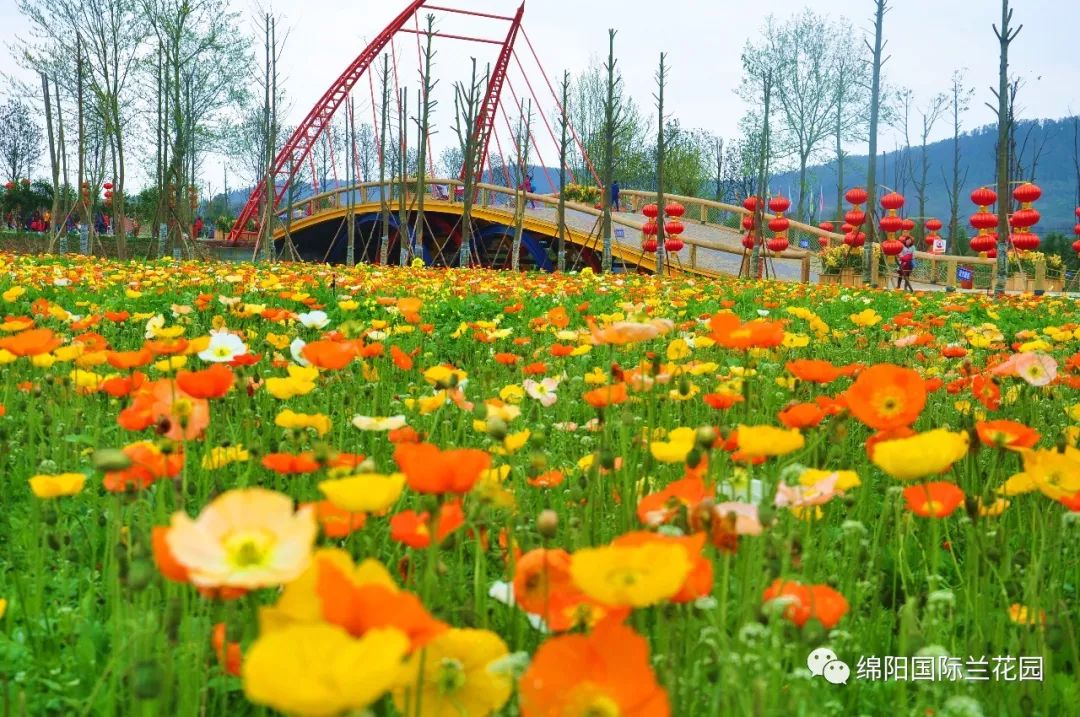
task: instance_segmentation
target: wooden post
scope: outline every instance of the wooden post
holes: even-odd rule
[[[697,268],[697,256],[698,246],[695,244],[690,244],[690,264],[691,268]]]
[[[805,284],[810,283],[811,259],[808,253],[801,258],[801,282]]]
[[[361,200],[361,204],[366,204],[368,201],[368,194],[369,188],[366,184],[361,186],[360,190]]]
[[[956,263],[950,259],[946,261],[947,272],[946,281],[947,291],[955,291],[957,282],[956,271]]]
[[[1045,261],[1040,261],[1035,263],[1034,290],[1034,295],[1041,295],[1045,293],[1046,283],[1046,273],[1047,267]]]
[[[487,188],[481,188],[480,193],[480,203],[481,207],[486,207],[488,203],[488,192]]]
[[[707,223],[708,215],[708,207],[703,203],[699,205],[700,211],[700,223],[704,225]]]
[[[880,262],[875,259],[871,261],[870,284],[871,287],[875,287],[879,286],[880,272]]]

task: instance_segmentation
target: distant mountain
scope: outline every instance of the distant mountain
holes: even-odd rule
[[[1016,134],[1022,166],[1030,174],[1032,163],[1037,154],[1034,180],[1044,192],[1036,207],[1042,215],[1042,221],[1035,229],[1036,233],[1063,232],[1071,235],[1076,219],[1074,211],[1080,201],[1074,157],[1074,128],[1072,117],[1060,120],[1025,121],[1018,124]],[[963,222],[975,209],[969,199],[971,191],[983,185],[993,185],[995,177],[997,126],[986,126],[960,136],[961,178],[966,168],[967,178],[962,186],[960,214]],[[951,138],[928,145],[929,179],[927,190],[927,215],[938,217],[947,222],[949,213],[948,191],[952,171],[953,145]],[[836,215],[836,161],[808,169],[809,192],[808,203],[815,215],[830,218]],[[904,194],[908,200],[904,211],[910,215],[918,214],[915,188],[909,176],[902,178],[897,187],[897,167],[905,158],[902,150],[886,153],[878,162],[878,181]],[[846,157],[844,164],[844,184],[849,187],[866,183],[867,155]],[[796,171],[775,175],[770,184],[772,191],[787,194],[795,204],[798,198],[798,175]],[[917,173],[921,171],[921,147],[912,147],[907,153]],[[820,211],[822,193],[824,197],[824,212]]]

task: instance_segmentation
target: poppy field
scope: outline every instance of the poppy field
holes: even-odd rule
[[[783,283],[392,268],[154,262],[142,263],[0,255],[0,404],[0,713],[7,715],[339,715],[656,717],[666,715],[1065,715],[1080,703],[1080,311],[1070,297],[888,292]]]

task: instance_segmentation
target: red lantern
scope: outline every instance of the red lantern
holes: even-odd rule
[[[880,219],[880,226],[881,230],[887,233],[895,233],[901,231],[904,225],[904,220],[897,216],[893,215],[888,215]]]
[[[939,231],[943,228],[943,223],[939,220],[935,218],[931,218],[925,222],[925,226],[926,230],[930,233],[935,233]]]
[[[988,252],[996,247],[996,240],[987,234],[980,234],[970,240],[970,247],[973,252],[980,253],[984,253]]]
[[[1027,229],[1035,225],[1040,221],[1041,217],[1040,213],[1034,209],[1018,209],[1012,216],[1010,220],[1010,225],[1015,228]]]
[[[650,219],[643,224],[642,230],[643,234],[647,237],[657,236],[659,230],[658,225],[655,219]]]
[[[858,206],[864,204],[868,198],[868,194],[866,190],[862,188],[852,188],[845,194],[845,198],[848,203]]]
[[[854,227],[862,226],[866,220],[866,213],[861,210],[854,210],[854,209],[847,212],[844,218],[846,223]]]
[[[768,203],[768,206],[771,211],[778,214],[785,212],[790,208],[791,204],[790,200],[782,195],[778,195],[771,198]]]
[[[988,207],[997,202],[997,194],[991,189],[987,187],[982,187],[973,191],[971,195],[971,200],[976,206],[983,207]]]
[[[1080,240],[1076,240],[1072,245],[1073,251],[1077,253],[1078,254],[1080,254]]]
[[[927,234],[924,238],[924,242],[927,247],[932,247],[935,241],[940,240],[941,236],[935,232],[932,232]]]
[[[650,219],[657,219],[659,212],[658,206],[654,203],[645,205],[642,209],[642,212],[644,216]]]
[[[848,232],[844,238],[844,244],[853,248],[858,248],[864,246],[866,239],[866,235],[862,232]]]
[[[1029,182],[1020,185],[1014,190],[1013,195],[1014,199],[1022,204],[1029,204],[1038,200],[1042,194],[1042,190],[1035,184]]]
[[[1078,207],[1075,211],[1076,216],[1079,218],[1080,218],[1080,207]]]
[[[104,190],[112,190],[114,185],[110,182],[105,182],[102,186]]]
[[[830,246],[830,238],[826,236],[819,236],[818,241],[821,248],[826,248]]]
[[[901,241],[894,239],[889,239],[881,242],[881,250],[884,255],[890,257],[899,255],[904,250],[904,245]]]
[[[665,223],[665,232],[669,235],[675,236],[683,233],[685,228],[682,222],[676,219],[672,219]]]
[[[682,239],[677,236],[673,236],[665,241],[665,248],[667,252],[676,253],[682,250],[685,245]]]
[[[1037,250],[1040,244],[1040,240],[1038,236],[1030,232],[1020,232],[1010,235],[1010,240],[1014,248],[1019,251],[1030,251]]]
[[[742,219],[741,224],[744,230],[749,231],[753,230],[755,222],[753,215],[744,215]]]
[[[750,196],[745,199],[743,203],[743,208],[750,212],[755,212],[758,207],[758,197],[754,196]]]
[[[645,252],[649,253],[653,253],[657,252],[659,246],[658,241],[654,238],[646,238],[642,243],[642,248]]]
[[[671,200],[665,207],[665,214],[670,217],[677,218],[684,216],[685,212],[685,207],[679,203]]]
[[[855,228],[854,226],[848,223],[846,223],[841,226],[841,233],[846,234],[851,233]]]
[[[887,210],[899,210],[905,205],[905,198],[900,194],[896,192],[892,192],[881,198],[881,206]]]
[[[1078,236],[1080,236],[1080,223],[1078,223],[1074,228],[1074,233]]]
[[[914,220],[909,218],[907,219],[902,219],[903,223],[902,230],[905,232],[910,232],[915,230],[916,224]]]
[[[767,242],[768,250],[774,253],[781,253],[787,250],[790,245],[786,236],[781,235],[775,237]]]
[[[748,234],[740,241],[746,250],[752,250],[755,245],[755,238],[753,234]]]
[[[986,212],[979,212],[971,216],[970,223],[972,227],[981,230],[986,230],[998,226],[998,217],[992,213]]]
[[[21,183],[24,187],[28,187],[31,185],[31,181],[27,178],[22,178]]]
[[[6,182],[4,186],[5,190],[10,191],[14,190],[16,186],[14,182],[10,181]]]
[[[829,232],[833,232],[835,229],[833,222],[826,221],[819,224],[819,228],[824,231]]]
[[[790,227],[790,221],[783,217],[776,217],[769,220],[768,225],[770,231],[779,234],[786,232]]]

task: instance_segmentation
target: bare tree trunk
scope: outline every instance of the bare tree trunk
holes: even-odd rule
[[[62,221],[59,215],[60,207],[60,195],[61,189],[59,185],[60,177],[59,160],[55,143],[50,90],[47,75],[41,72],[41,78],[44,101],[51,172],[52,176],[53,190],[50,225],[47,230],[51,233],[47,252],[52,253],[59,233],[56,228],[57,223]]]
[[[664,276],[666,268],[666,258],[665,203],[664,182],[665,156],[666,151],[665,134],[664,95],[667,77],[666,54],[661,52],[658,72],[656,76],[658,91],[656,97],[658,116],[657,154],[656,158],[657,166],[657,205],[658,209],[657,232],[656,269],[657,276]]]
[[[884,61],[882,56],[885,45],[883,41],[883,30],[884,18],[887,8],[887,0],[875,0],[875,42],[871,48],[873,56],[870,118],[867,181],[867,238],[864,250],[864,262],[863,279],[865,284],[869,285],[871,279],[877,208],[876,196],[877,192],[876,181],[878,134],[881,92],[881,72]]]
[[[769,170],[770,134],[769,128],[772,90],[772,68],[767,68],[763,77],[763,111],[759,161],[756,194],[757,198],[754,223],[757,234],[754,239],[748,270],[752,278],[765,275],[761,248],[764,241],[764,214]]]
[[[569,123],[568,110],[568,99],[570,76],[568,71],[564,71],[562,87],[562,109],[560,117],[561,132],[560,147],[560,181],[557,223],[559,232],[557,250],[557,269],[560,273],[566,271],[566,201],[565,197],[567,158],[569,144],[568,127]],[[1080,180],[1080,168],[1078,168],[1078,180]]]
[[[406,120],[408,112],[407,106],[408,94],[403,88],[400,92],[399,119],[399,220],[398,226],[400,255],[400,265],[405,267],[411,258],[412,246],[408,222],[407,205],[408,185],[407,170],[408,166],[407,151],[407,124]]]
[[[1004,294],[1008,277],[1007,255],[1009,246],[1010,171],[1010,137],[1012,128],[1008,68],[1008,55],[1010,45],[1022,28],[1022,25],[1015,30],[1009,29],[1013,14],[1009,0],[1002,0],[1002,15],[1000,31],[995,24],[994,28],[1000,47],[999,86],[997,92],[998,106],[996,111],[998,120],[997,178],[998,200],[998,253],[995,293]]]
[[[390,193],[386,175],[386,144],[389,120],[389,56],[384,54],[381,96],[381,120],[382,124],[380,136],[379,165],[379,172],[380,210],[382,217],[382,232],[379,255],[379,263],[384,266],[388,264],[389,256],[389,237],[390,221],[389,198]]]
[[[435,54],[433,50],[434,24],[434,14],[427,16],[427,27],[425,31],[426,43],[423,54],[424,64],[421,79],[422,87],[418,93],[420,110],[418,125],[419,130],[417,176],[417,209],[414,232],[418,244],[423,245],[425,233],[424,203],[426,191],[426,172],[427,150],[429,142],[430,120],[431,112],[436,103],[431,98],[435,85],[431,80],[432,62]]]
[[[613,29],[609,29],[609,56],[605,68],[607,72],[607,90],[605,102],[605,149],[603,185],[601,189],[603,246],[601,268],[604,273],[612,271],[612,261],[611,188],[614,177],[614,151],[616,124],[616,61],[614,55],[614,43],[617,32]]]

